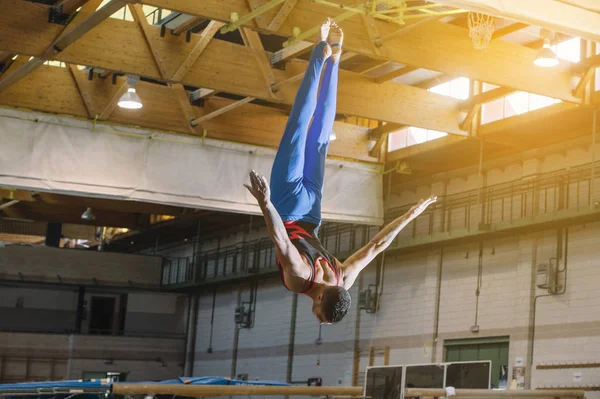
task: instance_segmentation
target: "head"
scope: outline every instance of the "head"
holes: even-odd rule
[[[326,324],[336,323],[342,320],[350,308],[351,304],[351,297],[347,290],[341,287],[326,286],[313,301],[312,311],[321,323],[328,323]]]

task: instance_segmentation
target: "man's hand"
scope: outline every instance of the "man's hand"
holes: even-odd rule
[[[243,184],[257,200],[259,205],[261,208],[269,204],[270,200],[270,190],[269,185],[265,177],[258,175],[258,173],[253,170],[249,175],[251,181],[251,185]]]
[[[415,219],[417,217],[425,211],[429,205],[430,205],[437,201],[437,197],[435,196],[431,196],[425,200],[421,200],[407,212],[408,219],[411,220]]]

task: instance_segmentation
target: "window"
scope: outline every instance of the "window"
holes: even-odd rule
[[[560,102],[560,100],[540,95],[523,92],[516,92],[502,98],[483,104],[482,109],[482,124],[493,122],[502,119],[543,108]],[[553,46],[551,50],[556,53],[558,58],[576,63],[580,61],[580,48],[581,42],[580,38],[573,38]],[[485,92],[500,87],[489,83],[483,83],[483,91]],[[596,90],[600,90],[600,83],[596,79]],[[596,73],[597,79],[600,75],[599,68]],[[600,52],[600,46],[597,44],[597,51]]]
[[[392,151],[444,137],[447,133],[415,127],[411,126],[390,134],[388,144],[388,151]],[[467,78],[458,78],[451,81],[443,83],[429,89],[431,92],[463,100],[469,97],[470,80]]]
[[[476,361],[481,360],[485,361],[489,360],[492,364],[491,377],[492,388],[502,388],[506,389],[508,367],[509,347],[509,337],[491,337],[489,338],[453,340],[447,340],[444,342],[445,352],[445,362],[453,362]]]

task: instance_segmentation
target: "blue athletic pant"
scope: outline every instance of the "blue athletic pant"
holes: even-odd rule
[[[333,63],[330,58],[325,60],[322,55],[327,42],[323,41],[314,48],[305,74],[297,94],[272,168],[270,184],[272,202],[284,221],[301,221],[321,225],[321,205],[326,157],[330,141],[330,135],[335,121],[339,62]],[[325,70],[320,89],[319,82],[324,63]]]

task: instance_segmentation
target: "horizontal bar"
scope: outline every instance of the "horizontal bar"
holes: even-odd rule
[[[456,397],[484,397],[493,398],[516,397],[514,398],[523,397],[530,398],[535,397],[543,398],[552,397],[556,398],[565,397],[583,397],[586,393],[582,390],[498,390],[472,389],[456,389]],[[430,389],[408,388],[405,391],[405,397],[445,397],[446,393],[445,389]]]
[[[330,387],[302,386],[266,386],[232,385],[223,386],[213,385],[181,385],[159,384],[129,384],[117,383],[112,386],[112,394],[129,395],[139,394],[172,395],[191,397],[206,397],[248,395],[309,396],[362,396],[364,390],[360,387],[350,387],[334,386]]]

